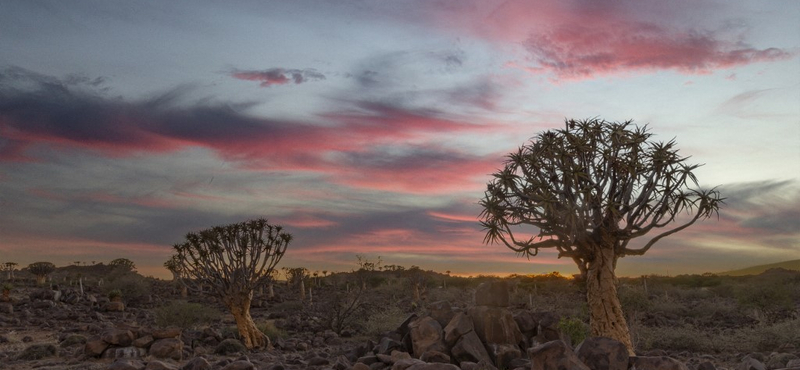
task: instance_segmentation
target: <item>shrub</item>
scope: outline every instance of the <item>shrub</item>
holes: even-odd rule
[[[621,305],[625,313],[629,318],[633,313],[640,312],[646,312],[651,308],[651,304],[647,296],[644,291],[637,288],[627,287],[621,287],[618,292]]]
[[[262,324],[258,326],[258,329],[268,337],[272,342],[279,338],[283,338],[287,336],[287,331],[283,330],[276,327],[273,320],[267,320]]]
[[[173,301],[164,306],[154,309],[156,325],[164,327],[169,326],[177,326],[183,329],[188,329],[196,326],[219,321],[222,315],[219,311],[214,308],[200,304],[177,300],[179,301]]]
[[[739,287],[735,293],[738,303],[744,308],[758,309],[765,314],[768,321],[774,322],[781,312],[791,310],[794,304],[791,297],[792,293],[790,285],[747,284]]]
[[[109,282],[102,287],[107,294],[114,290],[117,290],[121,292],[122,296],[129,300],[137,300],[147,295],[151,290],[151,284],[143,277],[135,273],[128,272],[109,276]]]
[[[562,317],[559,321],[558,328],[562,334],[569,338],[573,345],[577,345],[587,338],[589,334],[589,326],[581,320],[573,317]]]
[[[387,331],[394,330],[405,320],[408,315],[402,310],[396,306],[390,306],[377,310],[367,317],[366,321],[362,325],[364,334],[373,335],[380,335]]]

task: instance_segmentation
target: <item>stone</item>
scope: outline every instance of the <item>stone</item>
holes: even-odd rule
[[[530,349],[528,352],[531,363],[531,370],[590,370],[589,367],[582,363],[571,349],[561,340],[547,342]]]
[[[498,370],[490,361],[486,360],[477,363],[473,362],[466,361],[461,363],[460,366],[462,370]]]
[[[430,350],[425,352],[420,356],[420,360],[429,363],[443,363],[450,364],[450,356],[444,353],[434,350]]]
[[[451,347],[464,335],[475,330],[471,318],[464,313],[457,313],[444,328],[444,338],[447,345]]]
[[[127,346],[129,347],[111,347],[105,350],[102,355],[102,358],[109,359],[131,359],[142,358],[146,354],[146,350],[142,348]]]
[[[12,315],[14,312],[13,305],[10,303],[0,303],[0,313]]]
[[[509,364],[514,360],[520,358],[522,355],[521,351],[518,347],[514,345],[502,344],[489,344],[489,350],[490,356],[494,359],[495,365],[499,368],[503,369],[510,368]]]
[[[593,370],[627,370],[629,362],[629,354],[626,346],[622,343],[616,340],[605,337],[591,337],[586,339],[575,348],[575,353],[581,361]]]
[[[382,337],[378,345],[378,349],[377,353],[384,354],[390,354],[394,350],[402,348],[402,343],[398,341],[392,339],[388,337]]]
[[[452,364],[446,363],[427,363],[423,364],[418,364],[410,366],[405,370],[462,370],[457,366]]]
[[[104,311],[109,312],[124,312],[125,308],[125,306],[123,302],[117,301],[109,301],[111,302],[107,302],[104,306]]]
[[[452,310],[450,303],[446,301],[438,301],[432,303],[427,306],[429,313],[430,317],[436,320],[443,327],[447,326],[455,314]]]
[[[792,359],[787,362],[786,367],[787,368],[793,369],[794,368],[800,368],[800,359]]]
[[[413,313],[407,317],[398,327],[395,331],[401,336],[399,337],[405,337],[408,333],[409,335],[410,328],[409,330],[409,325],[416,320],[417,320],[418,316],[416,313]]]
[[[141,361],[132,359],[120,359],[110,364],[106,369],[109,370],[145,370],[145,365]]]
[[[97,357],[103,354],[104,351],[109,347],[109,343],[103,340],[102,340],[100,336],[93,336],[88,339],[84,347],[84,353],[88,356],[93,357]]]
[[[212,367],[210,363],[204,358],[200,357],[195,357],[182,366],[179,370],[210,370]]]
[[[697,370],[717,370],[716,366],[711,362],[709,361],[704,361],[700,363],[699,363],[697,367]]]
[[[238,361],[234,361],[227,365],[222,368],[222,370],[256,370],[256,368],[254,364],[249,361],[245,360],[236,360]]]
[[[51,300],[40,300],[42,301],[37,301],[33,302],[32,307],[35,309],[47,309],[52,308],[56,306],[55,302]]]
[[[504,281],[491,281],[482,283],[476,288],[475,295],[475,306],[509,307],[509,290],[508,283]]]
[[[352,368],[352,370],[370,370],[370,367],[367,365],[363,363],[355,363]]]
[[[790,353],[772,353],[766,361],[766,365],[767,369],[771,370],[776,369],[787,368],[790,366],[787,366],[789,361],[792,360],[798,359],[798,356]]]
[[[135,338],[133,333],[129,330],[123,329],[113,329],[105,331],[101,336],[101,339],[106,342],[110,344],[117,345],[122,347],[131,345]]]
[[[181,337],[182,329],[178,327],[166,327],[168,328],[154,329],[151,336],[155,339],[177,338]]]
[[[424,317],[410,323],[409,327],[411,335],[413,354],[417,359],[423,353],[430,350],[434,350],[442,352],[446,352],[447,350],[443,340],[443,333],[441,325],[437,321],[430,317]]]
[[[392,365],[391,369],[394,370],[404,370],[414,365],[421,364],[426,364],[425,362],[418,359],[412,358],[408,359],[405,359],[397,361]]]
[[[149,350],[149,355],[156,358],[167,359],[172,359],[178,361],[182,360],[183,348],[183,343],[180,339],[174,338],[167,338],[154,341]]]
[[[491,361],[488,353],[486,349],[475,332],[471,331],[460,337],[456,344],[452,347],[451,352],[453,358],[460,364],[464,362],[473,362],[477,363],[482,360]]]
[[[145,366],[145,370],[178,370],[177,366],[160,361],[156,360],[153,360],[148,362],[146,368]]]
[[[515,321],[511,312],[507,308],[484,306],[476,306],[468,309],[468,314],[472,321],[475,331],[483,343],[488,344],[504,344],[518,346],[524,343],[524,339]]]
[[[149,335],[145,335],[134,340],[132,343],[133,346],[141,348],[146,348],[150,346],[154,341],[154,340],[153,336]]]
[[[519,329],[523,333],[532,333],[536,331],[538,327],[538,323],[530,311],[523,311],[513,316],[514,319]]]
[[[219,343],[215,348],[214,353],[222,355],[228,355],[238,353],[243,353],[247,351],[246,347],[238,340],[232,338],[228,338]]]
[[[630,370],[688,370],[685,364],[673,358],[665,356],[632,356],[630,359]]]
[[[326,358],[324,358],[320,356],[315,356],[307,360],[309,365],[312,366],[320,366],[329,365],[330,361]]]

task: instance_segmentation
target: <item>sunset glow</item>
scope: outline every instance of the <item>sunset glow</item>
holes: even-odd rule
[[[563,127],[564,118],[592,118],[647,124],[657,141],[675,140],[688,162],[705,164],[695,172],[703,188],[718,186],[726,203],[719,215],[661,241],[646,256],[623,258],[617,267],[620,275],[713,272],[800,258],[800,32],[800,3],[793,1],[515,1],[485,0],[359,2],[302,0],[222,3],[209,1],[137,2],[126,8],[114,2],[6,2],[0,6],[0,207],[0,262],[14,261],[22,267],[39,260],[62,266],[78,261],[106,262],[119,257],[130,258],[147,276],[170,277],[163,264],[186,233],[263,216],[295,236],[281,266],[345,272],[356,267],[356,253],[391,264],[450,272],[454,275],[577,273],[573,262],[546,251],[528,261],[501,245],[485,245],[478,202],[492,173],[502,167],[505,157],[540,131]]]

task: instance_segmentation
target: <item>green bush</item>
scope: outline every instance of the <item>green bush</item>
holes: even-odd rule
[[[164,306],[156,308],[154,311],[156,324],[163,327],[170,326],[177,326],[184,329],[188,329],[196,326],[219,321],[223,315],[219,311],[214,308],[199,304],[179,300],[173,301]]]
[[[641,289],[632,287],[621,287],[618,292],[619,299],[623,310],[627,316],[631,316],[633,313],[644,312],[648,311],[651,307],[651,304],[646,294]]]
[[[151,284],[143,276],[130,272],[109,275],[109,282],[103,285],[103,291],[107,294],[114,290],[119,290],[124,298],[127,300],[137,300],[147,295],[151,290]]]
[[[287,331],[283,330],[276,327],[273,320],[268,320],[259,325],[258,324],[258,329],[268,337],[272,342],[279,338],[283,338],[287,336]]]
[[[775,321],[776,316],[781,312],[793,309],[794,303],[792,300],[792,294],[791,287],[786,285],[746,284],[739,287],[735,294],[737,300],[740,306],[744,308],[757,309],[764,313],[769,321]]]
[[[570,338],[572,344],[577,345],[587,338],[589,334],[589,326],[580,319],[571,317],[562,317],[559,321],[558,328],[566,337]]]

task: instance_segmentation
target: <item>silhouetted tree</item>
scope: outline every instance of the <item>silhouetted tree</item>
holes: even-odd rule
[[[115,268],[116,269],[123,269],[128,271],[132,271],[136,269],[134,262],[126,258],[118,258],[109,262],[109,266],[111,266]]]
[[[176,258],[180,263],[183,272],[189,277],[200,283],[208,284],[234,316],[243,344],[250,349],[270,346],[269,338],[257,328],[250,314],[250,306],[253,296],[254,289],[267,282],[271,273],[284,254],[293,236],[284,232],[282,227],[270,225],[265,218],[223,226],[219,226],[194,233],[187,234],[185,243],[175,244]]]
[[[573,258],[586,282],[586,292],[593,335],[610,337],[621,341],[632,351],[630,335],[617,294],[615,270],[618,258],[630,255],[643,255],[660,239],[685,229],[700,219],[716,215],[723,200],[717,190],[700,190],[693,172],[700,165],[690,165],[678,153],[674,140],[665,143],[649,141],[651,134],[646,127],[639,127],[628,121],[620,123],[591,119],[587,120],[566,120],[566,128],[540,133],[529,143],[508,156],[503,169],[494,174],[482,200],[481,222],[486,231],[484,243],[500,243],[525,256],[536,256],[543,248],[554,248],[560,257]],[[672,224],[683,211],[688,214],[687,219],[681,219],[678,226],[660,232],[637,249],[628,245],[631,240]]]
[[[34,262],[29,265],[28,268],[29,271],[36,276],[36,280],[37,284],[42,285],[44,284],[48,275],[54,271],[56,267],[53,263],[47,262]]]

